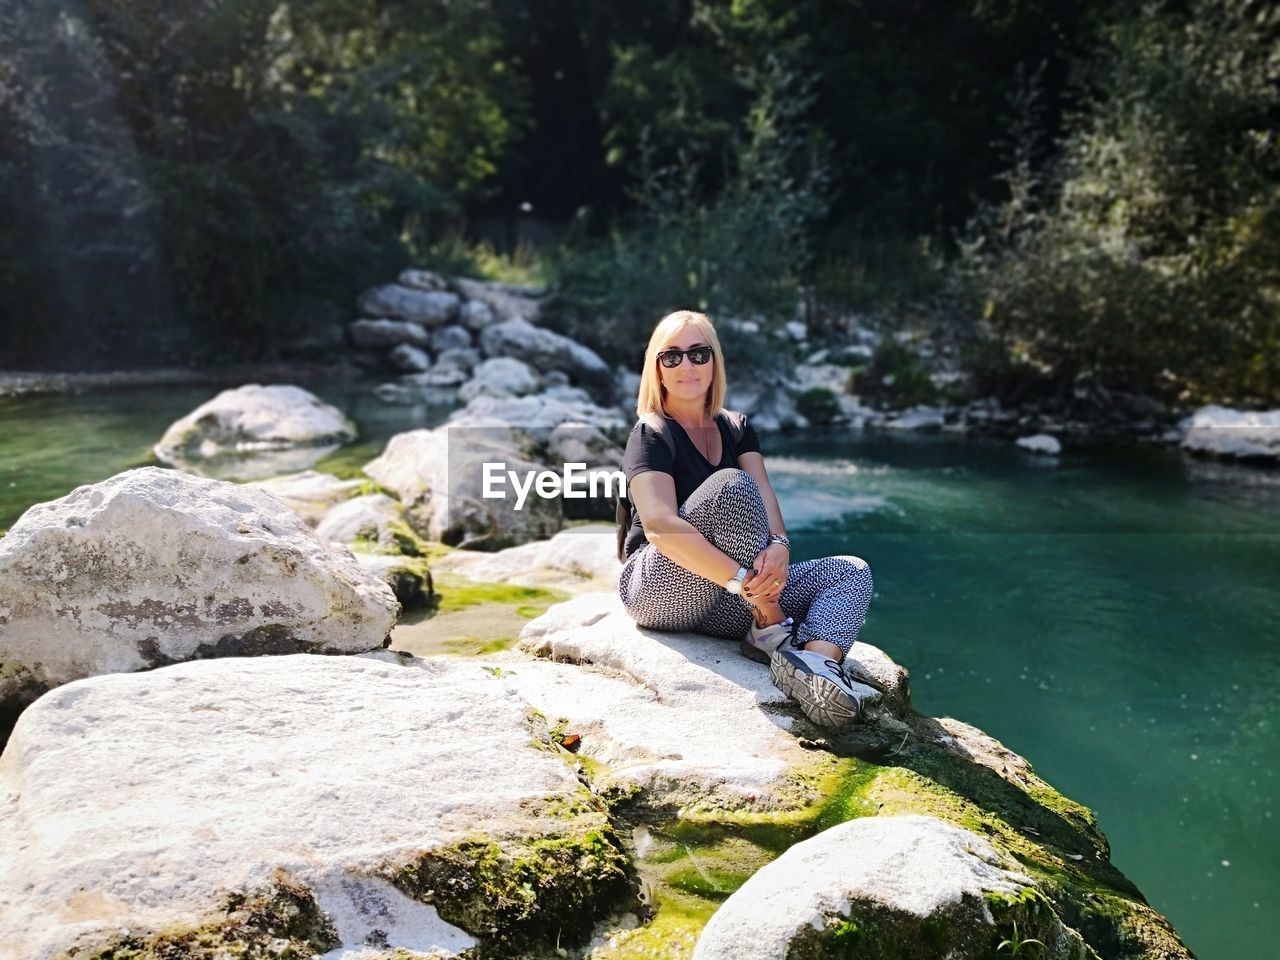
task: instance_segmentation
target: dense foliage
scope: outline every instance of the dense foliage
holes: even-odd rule
[[[962,340],[984,390],[1098,383],[1259,403],[1280,399],[1277,303],[1280,21],[1260,0],[1082,3],[1065,0],[669,0],[641,5],[572,0],[87,0],[74,6],[12,0],[0,9],[0,365],[81,368],[325,355],[358,290],[412,264],[478,271],[497,261],[473,256],[480,223],[559,231],[563,241],[530,258],[557,291],[547,317],[617,360],[630,361],[654,317],[678,305],[776,322],[792,317],[801,287],[815,288],[825,317],[877,310],[897,322],[931,320]]]

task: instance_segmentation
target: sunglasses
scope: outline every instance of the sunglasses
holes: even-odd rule
[[[658,359],[664,367],[671,368],[678,367],[683,361],[683,357],[687,355],[692,363],[696,365],[705,365],[713,357],[713,348],[709,346],[698,346],[686,350],[672,349],[664,350],[658,354]]]

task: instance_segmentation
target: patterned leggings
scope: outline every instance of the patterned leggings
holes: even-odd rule
[[[741,596],[730,593],[723,586],[688,571],[658,551],[652,544],[645,544],[628,558],[620,574],[619,593],[626,610],[641,627],[670,631],[695,631],[729,639],[742,639],[753,622],[750,608]],[[868,563],[856,556],[840,555],[789,564],[788,579],[778,600],[784,613],[801,623],[795,642],[801,645],[817,639],[834,643],[847,655],[862,625],[872,596],[873,581]],[[725,468],[714,473],[696,489],[680,508],[678,514],[699,530],[708,541],[749,569],[769,538],[768,518],[760,491],[751,475],[739,469]]]

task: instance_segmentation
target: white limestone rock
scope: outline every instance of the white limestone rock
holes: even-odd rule
[[[510,356],[522,360],[541,372],[561,370],[578,382],[599,388],[611,388],[611,375],[608,367],[598,354],[587,347],[563,335],[535,326],[523,318],[517,317],[486,327],[480,334],[482,349],[488,357]]]
[[[455,551],[433,562],[433,570],[457,572],[475,581],[559,588],[575,592],[615,588],[621,566],[616,555],[616,535],[613,527],[593,524],[570,527],[548,539],[520,545],[492,553]]]
[[[422,290],[395,284],[387,284],[366,290],[358,299],[358,310],[367,316],[402,319],[430,328],[441,326],[457,317],[460,304],[460,298],[452,292]]]
[[[742,657],[736,642],[689,632],[663,632],[640,629],[627,614],[616,591],[584,594],[550,609],[523,629],[519,649],[559,664],[520,664],[511,682],[547,717],[569,719],[569,728],[583,736],[582,752],[610,766],[601,784],[607,788],[642,788],[655,803],[785,807],[804,801],[795,774],[808,764],[791,729],[799,710],[772,684],[768,667]],[[856,642],[847,661],[857,672],[901,684],[885,702],[910,705],[904,672],[875,647]]]
[[[448,289],[448,283],[441,275],[423,269],[409,268],[402,271],[397,278],[399,284],[411,288],[428,291],[444,291]]]
[[[794,373],[793,391],[800,392],[814,388],[825,388],[838,396],[847,393],[849,377],[849,368],[829,363],[804,363],[796,366]]]
[[[592,830],[612,837],[606,814],[549,746],[548,731],[511,687],[474,664],[455,660],[413,660],[384,652],[358,657],[295,656],[186,663],[144,674],[98,677],[63,687],[36,701],[21,717],[0,762],[0,939],[6,956],[48,960],[76,946],[91,956],[129,937],[144,941],[159,931],[202,927],[215,931],[230,893],[270,896],[283,882],[315,898],[318,908],[330,915],[341,942],[335,955],[357,956],[368,939],[386,949],[459,951],[490,939],[490,931],[451,927],[398,874],[473,835],[499,843],[511,854],[538,859],[537,839],[589,844]],[[543,881],[587,904],[586,913],[607,909],[622,891],[618,857],[595,855]],[[253,956],[269,956],[286,931],[275,929],[248,944]],[[290,956],[308,956],[312,947],[295,941]],[[438,896],[480,897],[464,890],[441,890]]]
[[[452,423],[463,424],[479,420],[490,420],[503,422],[539,443],[547,443],[554,429],[563,423],[579,423],[591,425],[606,435],[621,438],[631,425],[616,408],[599,406],[577,400],[562,401],[542,394],[520,397],[498,397],[482,395],[473,399],[464,407],[453,412],[448,419]]]
[[[887,420],[884,426],[890,429],[899,430],[937,430],[944,426],[946,421],[945,411],[940,408],[926,405],[916,405],[906,410],[897,416]]]
[[[748,413],[755,428],[760,431],[774,431],[808,427],[809,420],[798,411],[786,386],[779,383],[764,384],[750,384],[731,387],[726,402],[728,408]]]
[[[393,525],[404,522],[402,507],[398,501],[381,493],[372,493],[352,498],[334,507],[315,528],[315,535],[323,540],[349,545],[361,541],[388,549],[395,549],[397,545],[394,535]]]
[[[494,323],[499,322],[500,318],[496,316],[492,308],[486,303],[474,300],[467,300],[460,307],[459,322],[469,330],[477,332]]]
[[[536,298],[516,292],[511,288],[499,283],[458,278],[454,278],[452,284],[465,300],[480,303],[487,306],[499,323],[519,317],[534,324],[539,320],[540,304]],[[482,327],[490,325],[486,323]]]
[[[141,670],[178,661],[208,657],[298,652],[351,653],[381,648],[397,616],[397,601],[385,584],[365,573],[348,553],[333,550],[282,502],[256,487],[200,478],[156,466],[129,470],[96,484],[81,486],[60,499],[30,507],[0,542],[0,664],[0,699],[23,695],[20,680],[45,690],[84,676]]]
[[[499,396],[522,396],[536,392],[541,387],[541,381],[536,371],[526,363],[513,357],[499,357],[487,359],[477,365],[472,372],[472,378],[459,389],[458,396],[465,404],[482,395]]]
[[[397,370],[410,373],[426,371],[431,368],[432,362],[430,355],[424,350],[408,344],[399,344],[389,352],[388,359],[393,367]]]
[[[1057,456],[1061,451],[1061,443],[1051,435],[1042,433],[1033,435],[1021,437],[1016,440],[1017,446],[1030,452],[1050,456]]]
[[[1178,425],[1184,432],[1181,447],[1191,452],[1226,458],[1254,459],[1271,462],[1280,461],[1280,409],[1269,411],[1243,411],[1216,405],[1210,405],[1201,408]]]
[[[304,456],[320,456],[357,437],[357,427],[341,411],[298,386],[250,384],[223,391],[171,425],[154,448],[155,455],[163,462],[196,472],[207,462],[232,461],[243,464],[247,473],[258,474],[256,467],[280,473],[281,460],[271,454],[303,447]],[[314,460],[293,469],[306,469]]]
[[[455,324],[451,324],[436,329],[431,332],[431,349],[437,353],[456,348],[470,348],[473,344],[473,336],[466,326]]]
[[[364,466],[364,472],[400,498],[412,527],[424,537],[457,546],[505,547],[549,537],[559,530],[564,520],[560,499],[529,495],[518,511],[514,494],[507,486],[505,499],[484,498],[484,462],[495,462],[519,474],[544,468],[527,460],[518,438],[507,424],[493,419],[473,418],[466,422],[446,424],[433,430],[420,429],[393,435],[381,455]]]
[[[595,777],[600,790],[642,789],[653,804],[784,807],[811,800],[798,786],[796,776],[816,760],[789,732],[792,718],[782,714],[787,699],[772,685],[767,668],[740,656],[735,643],[694,633],[661,633],[638,630],[614,592],[582,594],[528,623],[521,635],[520,648],[548,662],[514,664],[510,684],[553,723],[567,719],[567,729],[582,736],[581,753],[609,766]]]
[[[1011,902],[1035,884],[1012,858],[999,853],[984,837],[929,816],[913,816],[865,817],[845,822],[790,847],[781,857],[762,868],[725,901],[707,924],[693,953],[694,960],[740,960],[744,944],[750,944],[752,958],[783,960],[793,956],[834,956],[839,944],[830,942],[851,920],[859,931],[859,951],[915,958],[938,958],[937,931],[943,930],[948,960],[975,960],[988,956],[999,935],[987,895],[1009,899],[1001,918],[1006,925],[1016,919],[1023,937],[1034,936],[1045,943],[1035,956],[1055,960],[1083,960],[1092,955],[1078,935],[1036,904]]]
[[[419,324],[406,321],[383,318],[381,319],[360,319],[349,324],[348,329],[351,340],[357,347],[368,348],[383,348],[406,344],[421,348],[427,347],[429,343],[429,336],[425,328]]]
[[[366,481],[359,479],[343,480],[334,475],[310,470],[254,481],[249,484],[269,493],[289,506],[310,526],[315,527],[334,506],[354,496]]]
[[[406,611],[429,605],[433,601],[434,583],[427,564],[418,558],[389,554],[361,552],[351,554],[364,570],[388,586]]]

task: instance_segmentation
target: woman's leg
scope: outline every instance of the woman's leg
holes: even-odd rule
[[[651,545],[646,545],[629,557],[619,577],[619,594],[628,612],[640,626],[663,630],[694,630],[732,639],[743,637],[752,621],[750,609],[740,597],[676,564]],[[748,568],[768,540],[768,518],[759,489],[749,474],[737,468],[716,471],[691,494],[679,511],[707,540]]]
[[[841,659],[848,654],[864,622],[873,593],[873,578],[868,564],[861,558],[850,555],[839,555],[794,563],[789,566],[788,580],[780,598],[783,609],[790,616],[801,621],[796,640],[801,644],[823,641],[835,644],[841,652]]]

